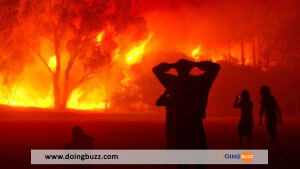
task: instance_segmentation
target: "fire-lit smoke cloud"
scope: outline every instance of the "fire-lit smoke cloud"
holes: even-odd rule
[[[223,58],[244,64],[252,65],[259,64],[265,69],[279,62],[285,61],[291,63],[282,55],[285,51],[280,47],[284,41],[289,41],[289,48],[293,48],[293,50],[297,50],[292,43],[299,43],[299,37],[294,29],[295,27],[299,27],[299,21],[297,21],[299,2],[293,0],[287,1],[259,1],[247,0],[243,1],[229,0],[177,1],[139,1],[142,7],[144,5],[146,9],[140,11],[147,21],[148,27],[156,35],[153,39],[154,43],[150,43],[159,51],[165,50],[180,52],[189,55],[200,46],[203,55],[208,55],[211,57]],[[299,51],[294,51],[296,55],[299,56]],[[240,58],[242,54],[242,47],[244,60]],[[288,38],[293,35],[293,38]]]
[[[182,57],[196,61],[209,60],[216,62],[225,62],[231,65],[246,66],[266,72],[277,66],[293,69],[299,65],[299,20],[299,2],[295,0],[262,1],[258,0],[190,0],[186,1],[178,0],[73,0],[38,0],[5,0],[0,3],[1,35],[0,58],[2,89],[0,99],[0,104],[22,106],[71,108],[75,109],[100,110],[118,108],[122,111],[124,107],[140,110],[151,110],[155,95],[159,94],[159,88],[153,88],[155,80],[151,73],[151,67],[160,62],[173,62]]]

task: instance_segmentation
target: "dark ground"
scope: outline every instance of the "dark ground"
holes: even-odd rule
[[[60,166],[54,165],[30,165],[30,149],[62,149],[71,138],[71,130],[74,125],[80,125],[87,134],[95,138],[95,149],[165,149],[164,134],[164,121],[163,116],[159,117],[151,117],[146,115],[133,117],[128,115],[114,114],[89,113],[85,114],[79,113],[61,113],[35,110],[31,111],[21,111],[1,110],[0,121],[0,133],[1,137],[0,144],[0,169],[20,169],[24,168],[43,169],[51,169],[60,168]],[[222,168],[275,168],[300,168],[297,162],[298,156],[300,135],[299,130],[300,128],[299,117],[284,117],[284,124],[278,127],[278,132],[279,140],[284,150],[283,154],[279,154],[273,151],[269,151],[269,165],[250,165],[246,166],[236,165],[209,165],[207,169]],[[237,131],[238,117],[225,117],[221,118],[209,117],[205,120],[205,127],[207,135],[209,149],[239,149]],[[267,143],[267,138],[265,126],[259,127],[257,121],[255,121],[253,136],[253,148],[258,149],[266,148]],[[162,165],[97,165],[93,168],[106,168],[110,169],[123,168],[134,169],[167,168]]]

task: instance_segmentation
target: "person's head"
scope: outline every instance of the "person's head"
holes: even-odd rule
[[[261,96],[264,97],[272,95],[271,94],[270,88],[267,86],[262,86],[260,90]]]
[[[77,137],[82,135],[83,133],[83,129],[79,126],[75,126],[74,128],[73,126],[72,133],[73,137]]]
[[[241,99],[244,100],[249,100],[250,99],[250,95],[248,91],[247,90],[243,90],[241,94]]]
[[[184,59],[179,60],[176,64],[175,62],[175,67],[178,73],[178,76],[187,76],[191,70],[192,66],[191,67],[191,62]]]

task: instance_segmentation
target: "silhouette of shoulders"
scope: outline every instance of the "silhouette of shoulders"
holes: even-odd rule
[[[73,137],[71,141],[66,144],[65,149],[91,149],[93,148],[93,144],[94,140],[93,138],[85,134],[81,128],[82,127],[76,126],[73,129]]]

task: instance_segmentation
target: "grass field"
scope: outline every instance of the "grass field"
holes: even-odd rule
[[[33,110],[28,109],[24,110],[2,110],[0,117],[0,134],[1,138],[0,143],[0,161],[1,169],[7,169],[14,168],[18,169],[27,168],[44,169],[49,168],[61,168],[57,165],[30,165],[30,149],[62,149],[71,138],[71,130],[74,125],[80,125],[86,133],[95,139],[94,148],[97,149],[165,149],[164,130],[164,119],[163,114],[159,117],[155,117],[148,115],[135,116],[122,114],[92,113],[73,112],[65,113],[53,112],[45,110]],[[300,126],[299,117],[284,117],[284,124],[278,127],[278,132],[279,140],[284,151],[281,155],[274,151],[269,151],[269,165],[251,165],[247,166],[235,165],[210,165],[206,168],[295,168],[297,163],[300,137],[299,132]],[[208,117],[205,121],[205,129],[207,134],[208,146],[209,149],[239,149],[237,133],[238,117]],[[268,141],[266,133],[265,126],[259,127],[256,119],[253,134],[253,148],[258,149],[262,149],[266,147]],[[166,168],[166,166],[158,165],[97,165],[93,168],[106,168],[110,169],[121,168],[135,169],[142,168]]]

